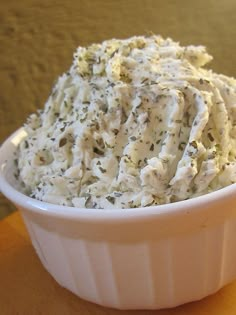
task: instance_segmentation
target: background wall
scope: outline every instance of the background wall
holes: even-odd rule
[[[150,31],[160,34],[165,37],[169,36],[183,44],[202,44],[207,46],[209,51],[214,57],[211,67],[216,71],[236,77],[236,0],[162,0],[68,0],[64,1],[42,0],[0,0],[0,143],[11,133],[23,124],[27,116],[38,108],[42,108],[49,94],[55,79],[71,65],[72,55],[78,45],[86,45],[113,37],[123,38],[140,34],[145,34]],[[0,212],[4,212],[11,207],[4,198],[0,196]]]

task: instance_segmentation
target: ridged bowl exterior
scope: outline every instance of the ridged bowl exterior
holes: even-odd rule
[[[82,298],[102,305],[122,309],[155,309],[173,307],[188,302],[200,299],[215,292],[227,283],[236,278],[236,253],[235,249],[236,231],[236,219],[225,220],[220,224],[185,234],[174,235],[170,237],[158,239],[158,233],[156,238],[147,239],[143,233],[143,239],[122,240],[90,239],[80,235],[80,231],[71,233],[71,229],[75,231],[75,222],[65,221],[63,232],[61,234],[61,226],[64,222],[54,222],[50,230],[50,222],[40,224],[36,215],[22,209],[22,213],[34,247],[43,265],[58,283]],[[136,231],[133,225],[133,233],[142,233],[142,231]]]
[[[46,204],[25,196],[16,190],[13,173],[13,152],[23,136],[21,129],[7,140],[0,150],[0,187],[2,191],[21,211],[33,245],[43,265],[59,284],[68,289],[80,297],[101,305],[121,309],[156,309],[173,307],[188,302],[200,299],[215,292],[223,286],[236,278],[236,201],[235,184],[219,191],[202,197],[169,205],[139,209],[115,210],[78,209]]]

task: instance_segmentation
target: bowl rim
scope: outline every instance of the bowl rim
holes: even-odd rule
[[[8,149],[11,142],[15,144],[14,140],[24,131],[23,127],[17,130],[7,138],[0,148],[0,191],[10,200],[15,204],[29,211],[40,213],[44,215],[56,217],[60,218],[77,219],[88,221],[106,221],[106,220],[119,222],[121,221],[138,220],[152,216],[165,217],[172,217],[177,215],[190,214],[205,208],[212,203],[216,203],[220,200],[233,196],[236,192],[236,183],[225,187],[213,192],[186,200],[160,205],[146,207],[130,208],[104,209],[82,208],[68,206],[64,206],[41,201],[30,197],[20,192],[11,185],[8,182],[4,175],[4,171],[7,161],[14,157],[8,157],[11,150]],[[5,155],[5,159],[1,157]]]

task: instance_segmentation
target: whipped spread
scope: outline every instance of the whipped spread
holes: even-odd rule
[[[183,200],[211,192],[236,182],[236,80],[202,68],[212,59],[203,46],[190,46],[182,47],[174,41],[157,36],[145,37],[140,36],[122,40],[113,39],[86,47],[79,47],[74,55],[73,63],[69,71],[59,78],[43,110],[30,116],[25,126],[27,136],[20,145],[18,155],[19,176],[25,187],[25,191],[31,196],[40,200],[52,203],[83,208],[129,208],[163,204]]]

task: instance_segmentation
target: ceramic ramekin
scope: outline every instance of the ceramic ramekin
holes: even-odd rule
[[[80,297],[101,305],[121,309],[156,309],[172,307],[188,302],[200,299],[215,292],[223,286],[236,278],[236,184],[232,185],[213,193],[189,200],[166,205],[145,208],[109,210],[81,209],[55,205],[38,201],[28,197],[19,192],[18,184],[14,178],[14,150],[25,135],[24,129],[20,129],[9,138],[2,146],[0,150],[0,189],[20,210],[31,238],[34,247],[43,265],[59,284],[68,289]]]

